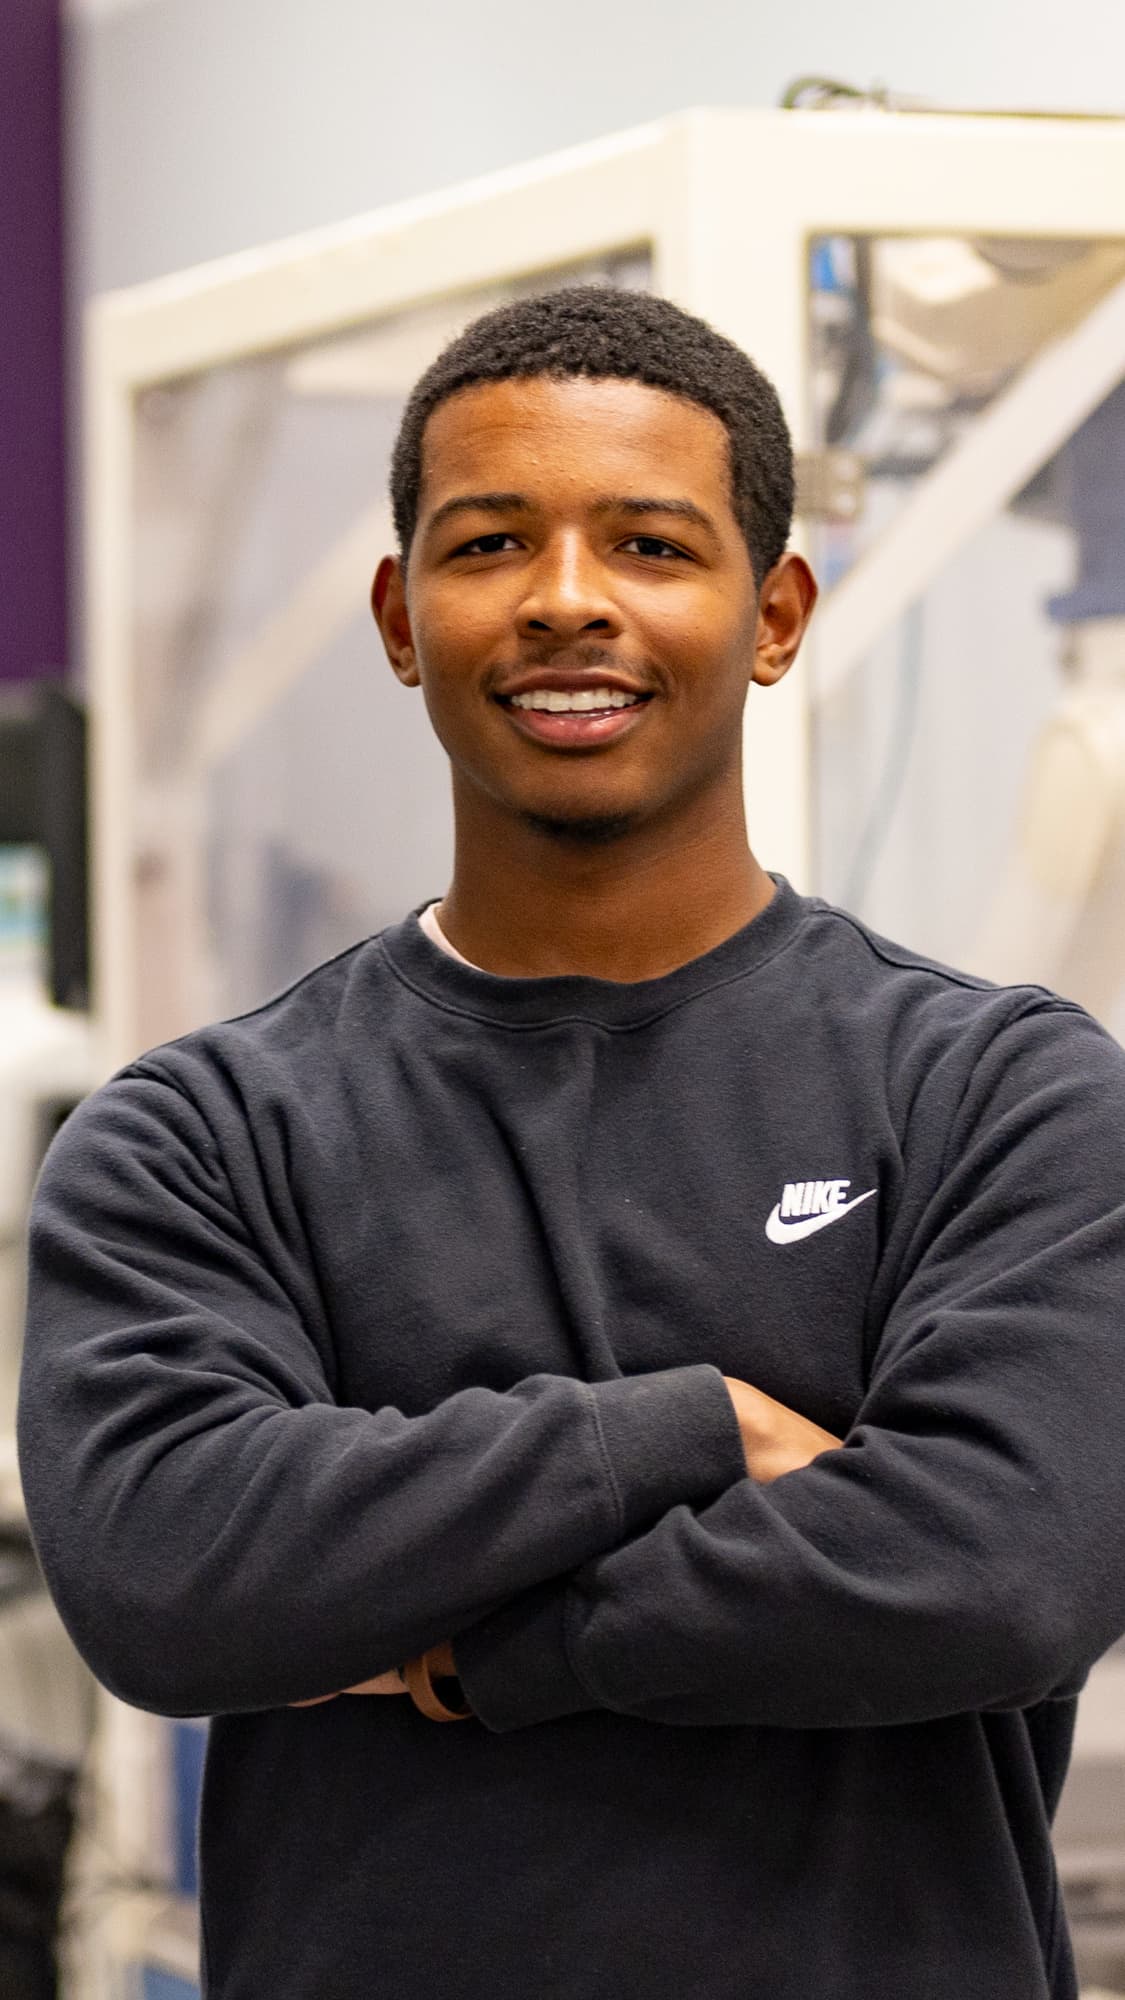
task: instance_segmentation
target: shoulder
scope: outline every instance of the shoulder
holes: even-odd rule
[[[326,1097],[347,1089],[346,1068],[385,1037],[398,983],[387,973],[380,932],[316,967],[257,1007],[204,1025],[180,1037],[149,1048],[114,1073],[66,1120],[73,1136],[100,1127],[165,1127],[198,1145],[226,1148],[234,1133],[314,1116]]]
[[[906,943],[888,938],[848,911],[812,896],[802,898],[805,918],[801,936],[805,961],[819,970],[822,987],[832,990],[843,1009],[851,1005],[876,1010],[885,1024],[900,1021],[918,1030],[974,1037],[980,1047],[1017,1021],[1037,1019],[1045,1024],[1045,1033],[1083,1036],[1090,1029],[1116,1050],[1119,1046],[1079,1004],[1035,982],[1002,983],[929,956]]]
[[[869,994],[876,991],[889,993],[904,1002],[942,1002],[970,1013],[1004,1006],[1006,996],[1033,995],[1063,1005],[1071,1005],[1044,987],[1031,984],[1006,985],[929,956],[905,942],[891,939],[845,909],[815,896],[801,897],[804,915],[803,936],[805,949],[819,955]]]
[[[1080,1004],[1034,982],[1001,983],[933,958],[903,942],[886,937],[845,910],[814,897],[806,897],[800,935],[799,982],[827,1023],[841,1056],[853,1061],[857,1078],[883,1077],[888,1096],[904,1117],[923,1107],[947,1124],[959,1113],[1049,1088],[1051,1096],[1104,1091],[1120,1113],[1125,1107],[1125,1050]]]
[[[212,1021],[189,1033],[145,1051],[134,1065],[182,1078],[196,1061],[215,1065],[284,1062],[298,1069],[303,1064],[315,1065],[350,1017],[367,1013],[387,975],[381,933],[375,934],[315,967],[253,1008]]]

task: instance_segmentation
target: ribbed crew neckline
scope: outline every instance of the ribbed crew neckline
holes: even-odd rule
[[[770,872],[777,891],[763,911],[714,948],[660,977],[634,982],[614,982],[583,975],[513,977],[490,973],[451,957],[425,933],[418,918],[434,898],[428,897],[405,918],[381,932],[379,941],[393,970],[403,983],[430,1001],[449,1010],[514,1027],[544,1025],[564,1020],[582,1019],[609,1027],[639,1026],[712,989],[751,972],[786,945],[802,923],[807,904],[784,876]]]

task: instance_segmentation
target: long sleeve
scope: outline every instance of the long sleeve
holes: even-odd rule
[[[46,1578],[76,1645],[100,1680],[129,1703],[174,1715],[264,1709],[332,1691],[383,1670],[651,1524],[673,1503],[709,1499],[742,1475],[741,1445],[730,1399],[715,1367],[688,1367],[591,1384],[554,1374],[532,1375],[505,1392],[468,1386],[409,1419],[399,1409],[346,1407],[330,1379],[330,1344],[309,1247],[249,1226],[211,1129],[187,1094],[138,1064],[74,1111],[51,1148],[35,1195],[30,1232],[29,1306],[19,1413],[20,1459],[29,1519]],[[396,1329],[372,1324],[372,1341],[394,1341]]]
[[[1034,1007],[997,1036],[978,1062],[949,1135],[942,1172],[924,1200],[912,1195],[888,1229],[892,1300],[877,1331],[868,1386],[843,1447],[764,1488],[743,1480],[705,1505],[679,1504],[620,1548],[594,1556],[567,1579],[544,1583],[458,1637],[454,1655],[469,1699],[486,1725],[500,1731],[594,1707],[670,1724],[751,1724],[803,1728],[911,1723],[992,1707],[1020,1707],[1075,1685],[1125,1624],[1125,1055],[1085,1014],[1057,1004]]]

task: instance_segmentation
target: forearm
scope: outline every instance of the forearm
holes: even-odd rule
[[[889,1535],[872,1535],[857,1449],[830,1455],[772,1488],[744,1483],[701,1512],[677,1506],[647,1535],[582,1567],[572,1579],[533,1591],[455,1640],[454,1657],[467,1698],[486,1724],[502,1730],[596,1707],[669,1724],[820,1728],[912,1723],[988,1707],[1024,1707],[1069,1684],[1114,1637],[1120,1614],[1099,1605],[1078,1571],[1033,1576],[1036,1560],[978,1548],[959,1566],[937,1520],[923,1547],[912,1536],[896,1560],[893,1513],[883,1523]],[[866,1552],[858,1562],[848,1550],[849,1538]]]
[[[660,1513],[654,1468],[664,1486],[723,1484],[724,1445],[701,1458],[678,1423],[699,1384],[667,1377],[650,1383],[652,1403],[642,1422],[628,1394],[614,1400],[611,1425],[602,1424],[609,1402],[562,1378],[540,1377],[503,1396],[466,1390],[420,1420],[313,1405],[300,1410],[247,1409],[170,1448],[158,1423],[145,1445],[54,1478],[50,1496],[32,1473],[29,1511],[46,1572],[66,1621],[95,1673],[127,1701],[168,1713],[210,1713],[274,1705],[349,1684],[456,1632],[538,1581],[567,1572]],[[24,1418],[25,1462],[48,1463],[32,1441],[34,1399]],[[605,1430],[612,1438],[606,1472]]]
[[[843,1440],[753,1386],[734,1378],[724,1377],[738,1423],[748,1480],[762,1488],[842,1447]],[[503,1658],[507,1646],[523,1647],[533,1668],[538,1643],[563,1637],[556,1624],[573,1613],[574,1591],[580,1579],[563,1579],[553,1588],[531,1593],[523,1603],[507,1607],[482,1630],[463,1634],[461,1653],[471,1686],[479,1686],[485,1707],[490,1701],[489,1668],[494,1664],[498,1646],[501,1669],[511,1671],[515,1661]],[[429,1650],[428,1663],[433,1676],[462,1676],[456,1648],[448,1641]],[[707,1627],[701,1624],[699,1665],[711,1700],[711,1672],[707,1652]],[[579,1699],[577,1706],[617,1706],[604,1701]],[[372,1691],[391,1692],[389,1679],[372,1685]],[[535,1693],[525,1689],[523,1696],[534,1704]],[[714,1720],[713,1714],[697,1719]]]
[[[20,1409],[20,1449],[28,1513],[47,1580],[78,1648],[104,1683],[132,1704],[178,1715],[276,1706],[342,1688],[409,1658],[546,1578],[561,1575],[650,1525],[678,1498],[703,1501],[742,1475],[739,1435],[719,1372],[704,1365],[590,1385],[557,1375],[535,1375],[505,1392],[469,1387],[418,1416],[337,1405],[303,1316],[248,1240],[189,1112],[165,1092],[154,1124],[148,1084],[116,1105],[73,1114],[47,1167],[33,1213],[28,1324]],[[190,1201],[167,1192],[173,1168],[189,1187]]]
[[[1117,1442],[1125,1416],[1118,1377],[1110,1402],[1086,1428],[1084,1457],[1064,1480],[1042,1441],[1049,1412],[1058,1424],[1066,1406],[1031,1366],[1013,1365],[1023,1380],[1027,1427],[1009,1436],[951,1375],[942,1381],[940,1342],[928,1361],[935,1397],[928,1421],[916,1407],[904,1430],[858,1423],[843,1449],[824,1448],[790,1476],[741,1482],[703,1510],[677,1505],[647,1533],[585,1565],[570,1579],[534,1590],[457,1638],[453,1653],[467,1697],[485,1724],[501,1730],[595,1707],[664,1723],[817,1728],[912,1723],[985,1708],[1023,1707],[1076,1684],[1125,1623],[1125,1561],[1099,1525],[1125,1505],[1125,1478]]]
[[[808,1463],[827,1450],[838,1449],[842,1441],[747,1383],[729,1377],[724,1379],[738,1423],[747,1475],[763,1485]],[[463,1715],[463,1690],[457,1684],[458,1671],[452,1642],[447,1640],[427,1649],[423,1663],[432,1680],[453,1682],[454,1696]],[[403,1694],[407,1683],[398,1670],[374,1676],[342,1692],[382,1696]],[[447,1703],[439,1719],[452,1719]]]

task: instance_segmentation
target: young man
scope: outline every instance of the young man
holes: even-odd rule
[[[422,694],[453,771],[457,853],[449,891],[254,1011],[143,1055],[75,1112],[50,1151],[35,1204],[20,1446],[30,1519],[59,1608],[95,1673],[127,1701],[167,1714],[213,1716],[200,1848],[209,2000],[809,2000],[1071,2000],[1076,1987],[1048,1836],[1083,1676],[1124,1625],[1125,1056],[1085,1013],[1039,988],[998,988],[927,961],[764,871],[746,843],[740,761],[744,697],[791,666],[816,594],[806,563],[786,550],[792,501],[790,444],[773,390],[731,343],[659,298],[581,287],[507,306],[472,325],[422,377],[406,410],[391,472],[400,554],[379,563],[372,601],[393,670]]]

